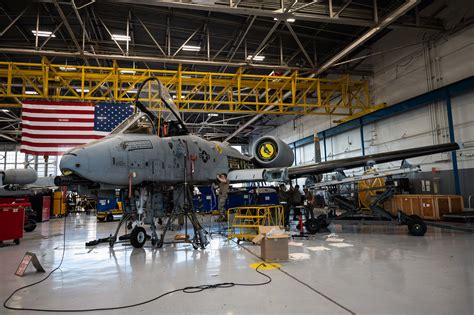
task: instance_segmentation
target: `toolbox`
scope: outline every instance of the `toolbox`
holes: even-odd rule
[[[0,245],[3,241],[12,240],[16,244],[20,244],[20,240],[23,236],[25,209],[22,204],[8,203],[7,204],[3,203],[4,204],[0,204]]]

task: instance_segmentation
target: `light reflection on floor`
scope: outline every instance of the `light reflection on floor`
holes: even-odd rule
[[[346,248],[333,248],[329,251],[309,251],[306,247],[327,245],[323,235],[319,234],[309,240],[296,240],[305,243],[303,247],[290,246],[290,252],[310,254],[310,260],[283,262],[283,270],[308,285],[306,286],[278,270],[264,271],[274,279],[270,285],[253,289],[239,287],[208,291],[198,294],[173,294],[160,301],[133,309],[106,313],[115,314],[127,314],[141,312],[162,313],[277,314],[281,313],[316,314],[349,314],[341,305],[357,314],[473,314],[474,280],[474,235],[430,228],[425,237],[412,237],[406,234],[406,228],[354,226],[337,226],[330,229],[354,247]],[[78,215],[67,218],[66,249],[64,264],[59,271],[41,285],[26,290],[12,300],[11,305],[36,306],[50,308],[82,308],[112,306],[134,303],[176,288],[207,283],[226,282],[257,282],[265,280],[247,265],[261,261],[251,253],[259,256],[259,247],[246,244],[248,251],[214,233],[206,250],[194,250],[190,244],[165,245],[162,249],[153,248],[149,243],[142,249],[136,249],[125,243],[119,243],[112,249],[105,243],[88,249],[84,245],[86,241],[107,236],[115,230],[117,222],[97,223],[94,217]],[[44,276],[31,271],[23,278],[12,275],[25,251],[35,252],[48,272],[59,263],[62,253],[63,219],[56,219],[39,225],[36,231],[25,235],[20,245],[0,248],[0,296],[2,300],[16,288],[40,279]],[[0,314],[9,314],[13,312],[1,309]]]

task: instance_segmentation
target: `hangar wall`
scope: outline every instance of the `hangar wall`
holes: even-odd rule
[[[433,38],[433,34],[410,30],[394,30],[373,46],[372,52],[380,51],[385,47],[397,47],[425,40],[423,44],[415,45],[371,58],[366,61],[372,67],[374,74],[370,81],[371,91],[374,103],[386,102],[390,105],[474,75],[474,24],[452,34],[447,34]],[[449,142],[448,122],[445,102],[438,102],[364,127],[364,143],[366,154],[441,143]],[[467,197],[474,192],[472,181],[474,175],[474,90],[452,98],[452,107],[455,130],[455,139],[463,148],[457,152],[460,173],[461,190],[467,204]],[[439,154],[410,160],[421,165],[423,172],[411,180],[413,192],[440,193],[454,193],[454,182],[452,172],[452,163],[449,154]],[[277,136],[289,143],[327,129],[335,125],[332,121],[338,117],[317,117],[303,116],[274,129],[269,134]],[[328,160],[361,155],[360,131],[355,129],[326,140]],[[424,180],[430,180],[430,190],[423,189]],[[321,144],[321,155],[323,161],[325,153]],[[310,162],[306,157],[296,162]],[[447,10],[448,15],[453,11]]]

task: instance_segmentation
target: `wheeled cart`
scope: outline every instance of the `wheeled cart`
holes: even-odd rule
[[[11,203],[7,204],[0,204],[0,245],[3,245],[3,241],[12,240],[15,244],[19,244],[20,240],[23,236],[24,221],[25,209],[21,205],[17,205]]]

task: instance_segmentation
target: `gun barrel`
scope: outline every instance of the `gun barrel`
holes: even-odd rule
[[[54,184],[57,186],[61,186],[80,185],[90,185],[94,184],[92,181],[82,178],[78,176],[70,175],[66,176],[56,176],[54,180]]]

